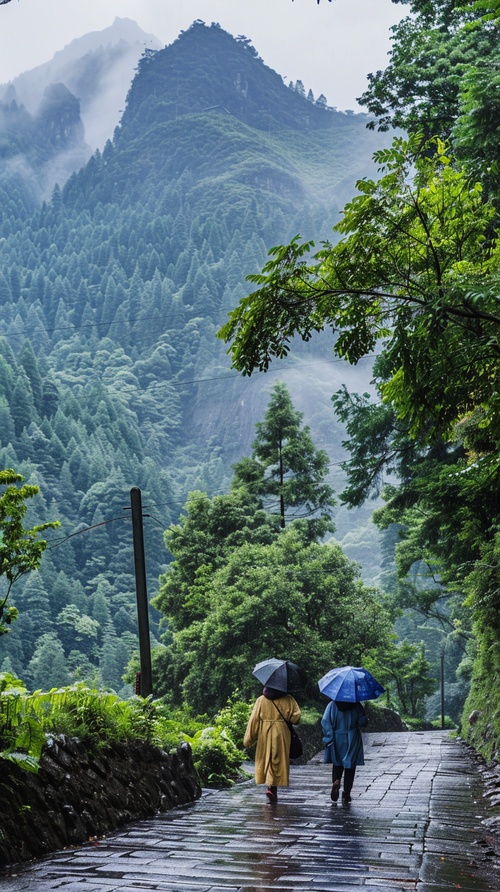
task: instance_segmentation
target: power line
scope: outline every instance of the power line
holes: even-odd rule
[[[127,319],[114,319],[110,321],[95,321],[87,323],[78,324],[72,323],[67,326],[58,326],[51,328],[38,327],[31,331],[22,333],[13,331],[8,333],[8,339],[15,338],[30,338],[35,334],[41,332],[48,334],[52,334],[57,331],[62,332],[68,331],[74,332],[95,327],[108,326],[120,324],[133,324],[138,321],[143,317],[137,316]],[[186,313],[176,313],[163,317],[167,320],[171,320],[177,318],[184,318]],[[196,316],[188,321],[193,321],[201,317]],[[22,325],[25,326],[24,320]]]
[[[78,530],[64,537],[57,537],[53,539],[47,540],[49,544],[47,546],[47,550],[55,548],[62,544],[73,537],[105,525],[121,520],[125,519],[124,514],[119,517],[109,519],[87,527],[81,530]]]

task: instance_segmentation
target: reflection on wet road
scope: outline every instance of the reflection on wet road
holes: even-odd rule
[[[330,769],[317,758],[307,765],[292,767],[290,788],[280,792],[278,804],[268,804],[263,789],[250,781],[226,791],[208,792],[198,802],[126,828],[107,839],[76,849],[66,850],[43,861],[15,868],[0,877],[0,892],[138,892],[145,889],[160,892],[253,892],[271,889],[286,892],[359,892],[360,887],[375,892],[442,892],[459,889],[473,892],[497,892],[500,883],[480,844],[485,834],[480,822],[485,810],[480,778],[465,749],[443,732],[364,734],[366,765],[358,769],[350,807],[330,801]]]

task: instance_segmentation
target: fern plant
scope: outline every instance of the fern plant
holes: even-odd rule
[[[88,744],[102,746],[114,740],[144,739],[155,743],[154,705],[149,698],[134,697],[127,701],[121,700],[116,694],[87,687],[84,683],[78,683],[64,688],[28,693],[22,681],[7,673],[0,673],[0,757],[9,760],[30,771],[38,771],[40,759],[48,735],[63,734],[78,738]]]
[[[194,765],[204,786],[227,786],[232,784],[240,771],[244,755],[240,747],[251,706],[235,697],[218,713],[210,725],[208,716],[193,716],[188,709],[173,710],[161,702],[153,702],[152,698],[133,697],[122,701],[115,693],[97,690],[81,682],[63,688],[29,693],[22,681],[9,673],[0,673],[0,758],[6,759],[29,771],[37,772],[43,748],[49,737],[62,734],[78,739],[90,746],[104,746],[115,740],[144,740],[168,750],[175,748],[184,740],[192,746]]]
[[[35,772],[38,770],[39,762],[46,739],[43,729],[36,711],[32,696],[27,695],[26,689],[22,681],[16,678],[10,673],[0,673],[0,757],[17,764],[24,769]]]

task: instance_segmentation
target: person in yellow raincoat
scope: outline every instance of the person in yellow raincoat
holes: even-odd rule
[[[300,707],[291,695],[265,686],[262,694],[256,701],[249,719],[243,741],[244,748],[248,748],[256,743],[255,766],[255,784],[267,784],[266,795],[271,802],[277,802],[277,787],[289,785],[290,742],[291,736],[287,721],[297,725],[300,719]]]

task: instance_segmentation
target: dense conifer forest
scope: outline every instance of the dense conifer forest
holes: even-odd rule
[[[64,89],[50,93],[43,125],[14,102],[1,106],[0,239],[0,468],[13,468],[41,490],[26,514],[29,525],[58,519],[38,571],[17,582],[10,598],[20,615],[0,641],[0,670],[21,675],[30,686],[63,685],[80,678],[129,694],[135,665],[123,674],[137,643],[128,492],[133,485],[143,490],[156,686],[169,708],[221,709],[234,692],[251,696],[248,667],[273,648],[309,667],[306,697],[318,697],[313,678],[334,663],[363,661],[387,685],[389,701],[414,723],[440,715],[439,673],[442,669],[448,715],[488,757],[498,757],[500,714],[489,696],[500,674],[498,592],[499,564],[498,125],[498,2],[412,2],[410,15],[395,28],[388,68],[370,75],[362,101],[370,115],[341,114],[298,82],[290,85],[265,65],[249,39],[197,21],[168,48],[143,53],[114,137],[40,203],[37,174],[64,148],[76,150],[83,140],[78,107]]]
[[[13,101],[2,105],[1,231],[0,466],[13,468],[41,490],[28,509],[34,521],[58,519],[62,527],[48,535],[48,547],[38,572],[17,583],[12,596],[20,617],[0,643],[0,668],[22,676],[34,688],[93,678],[116,690],[123,690],[122,672],[137,646],[129,490],[134,485],[143,490],[148,580],[152,596],[170,556],[163,542],[163,530],[177,520],[189,492],[197,489],[211,496],[227,491],[232,477],[231,464],[249,452],[255,426],[265,410],[272,381],[246,382],[230,369],[230,360],[215,333],[248,288],[245,275],[262,267],[269,247],[308,226],[316,236],[327,235],[356,178],[372,168],[371,154],[382,139],[366,130],[366,117],[343,114],[328,108],[324,97],[307,99],[301,83],[286,88],[280,76],[264,64],[249,40],[197,22],[165,50],[145,52],[129,92],[124,115],[115,135],[85,166],[55,188],[49,201],[38,203],[39,183],[24,176],[24,169],[39,170],[62,150],[78,147],[83,139],[77,102],[65,88],[53,92],[49,119],[34,118]],[[311,363],[333,358],[327,338],[313,350],[301,350],[283,373],[301,404],[317,401],[311,420],[314,433],[333,456],[332,428],[340,457],[341,426],[336,425],[329,398],[336,385],[331,366]],[[344,510],[339,528],[344,536],[355,527]],[[158,635],[156,611],[151,612],[153,638]],[[369,367],[360,377],[369,382]]]

